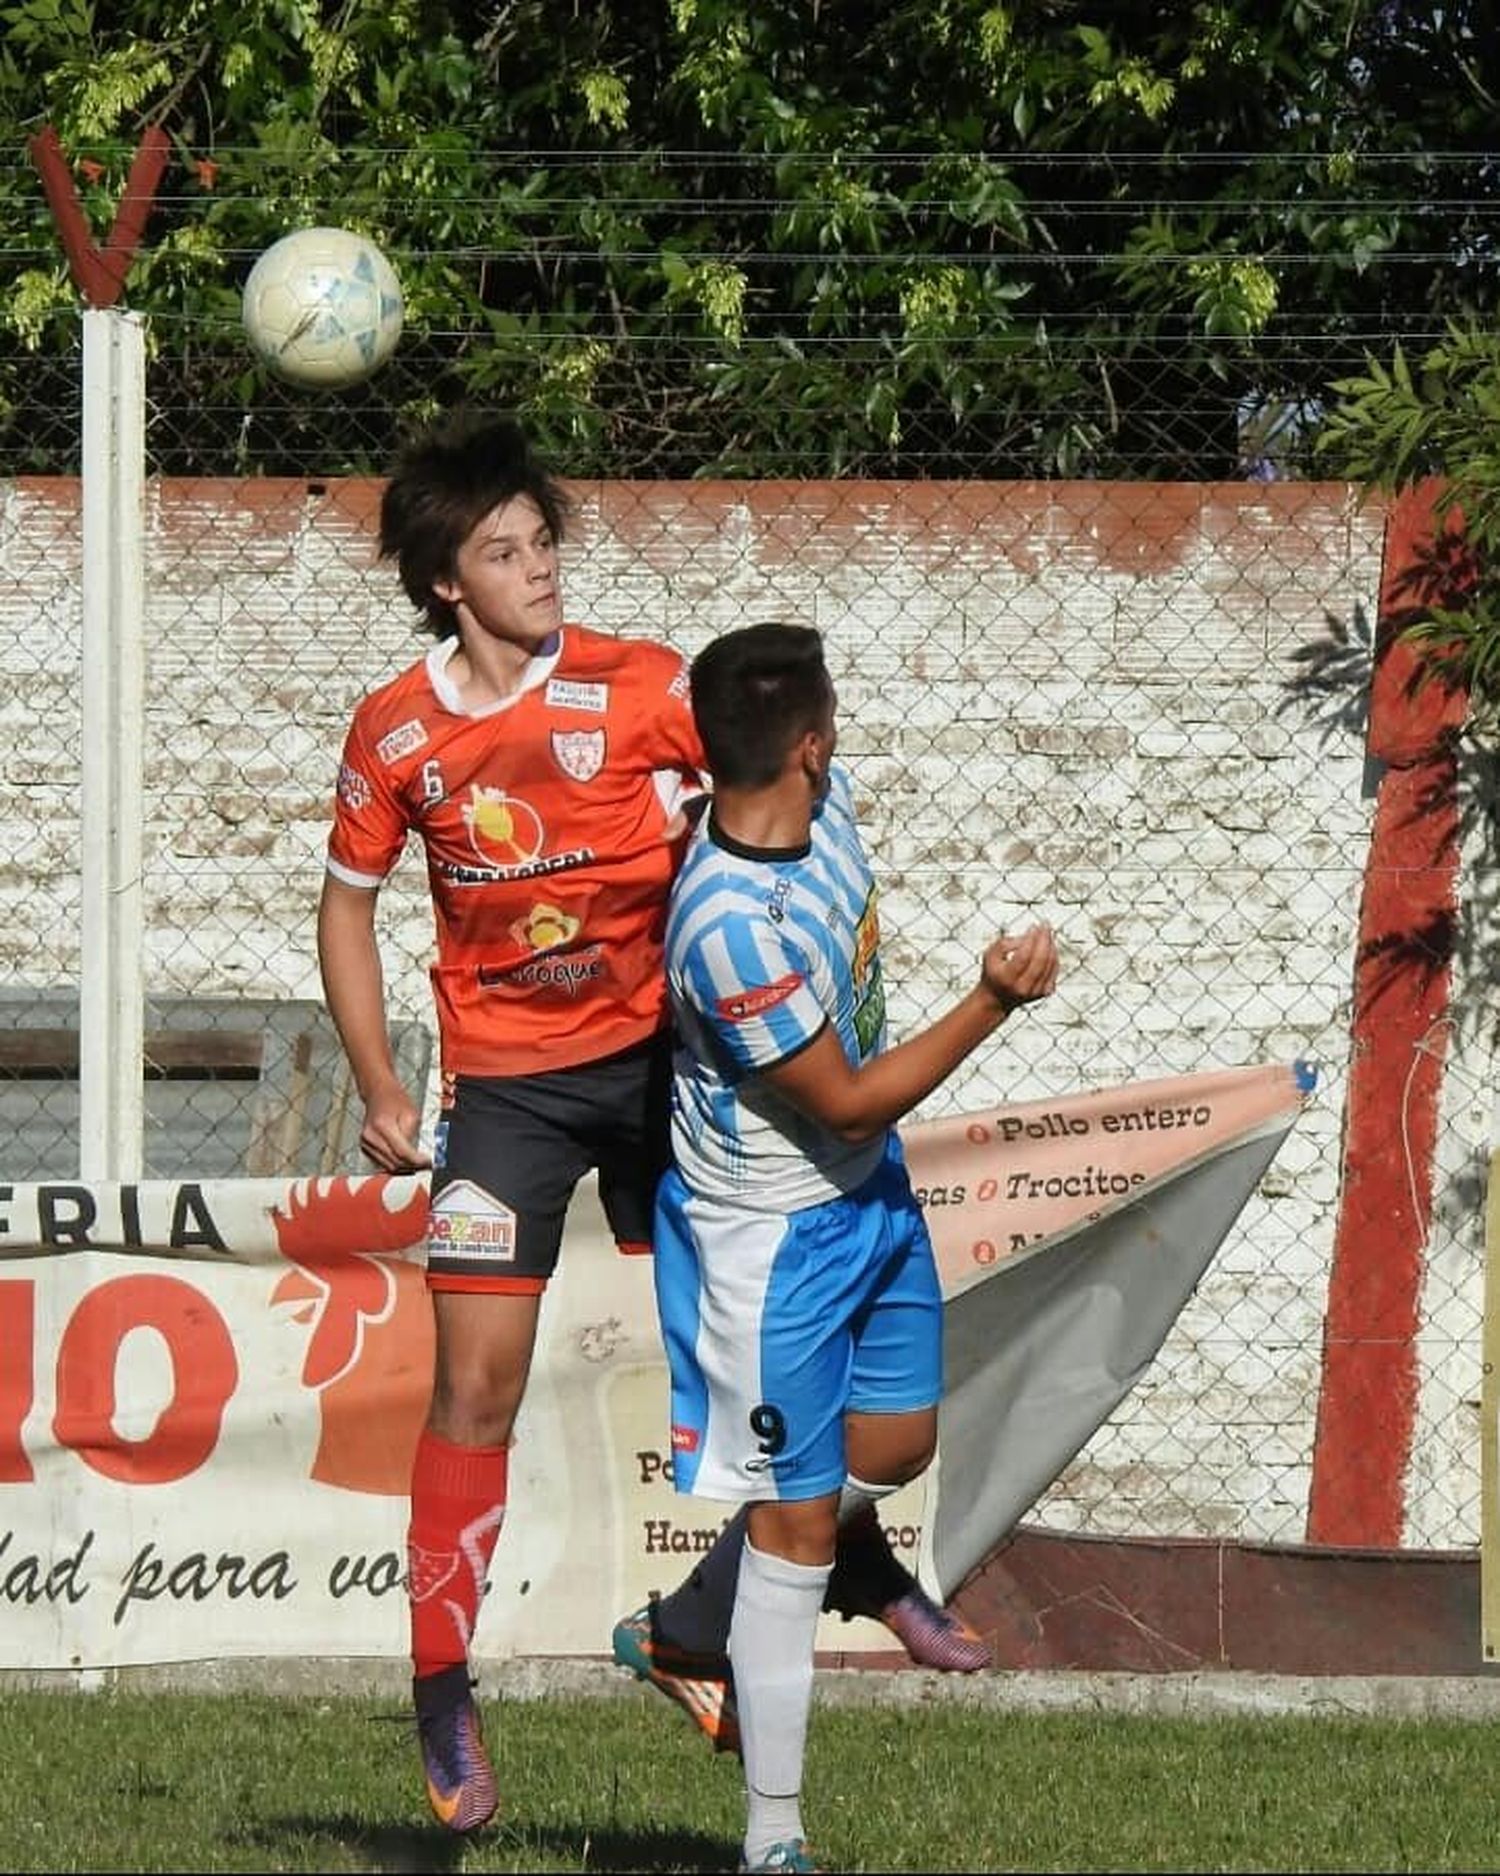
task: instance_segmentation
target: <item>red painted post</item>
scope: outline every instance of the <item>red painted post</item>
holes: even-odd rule
[[[1380,782],[1360,910],[1355,959],[1352,1041],[1340,1198],[1327,1309],[1307,1527],[1309,1543],[1399,1549],[1418,1387],[1416,1341],[1447,1030],[1448,999],[1457,914],[1459,816],[1454,736],[1466,715],[1467,694],[1434,678],[1423,684],[1421,655],[1399,637],[1400,629],[1432,604],[1457,605],[1463,578],[1459,517],[1440,528],[1433,506],[1440,489],[1430,482],[1397,498],[1388,517],[1369,719],[1369,753],[1387,765]]]
[[[123,195],[102,251],[95,243],[85,217],[62,145],[50,124],[31,138],[29,147],[51,209],[73,280],[87,306],[102,309],[114,306],[123,291],[128,270],[143,235],[152,203],[171,152],[167,136],[157,125],[145,130],[128,172]]]

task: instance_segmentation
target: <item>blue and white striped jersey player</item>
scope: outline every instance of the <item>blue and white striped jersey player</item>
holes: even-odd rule
[[[799,1811],[817,1619],[825,1602],[840,1525],[923,1471],[933,1455],[941,1385],[942,1309],[934,1255],[894,1128],[1017,1008],[1052,993],[1059,968],[1054,937],[1042,923],[989,945],[972,988],[927,1029],[887,1049],[875,892],[844,772],[835,767],[835,694],[815,630],[773,623],[735,630],[710,644],[692,664],[690,693],[714,791],[673,889],[667,936],[668,983],[679,1040],[674,1060],[673,1166],[656,1195],[655,1284],[671,1375],[671,1436],[676,1490],[747,1505],[728,1643],[749,1799],[742,1868],[813,1869]]]

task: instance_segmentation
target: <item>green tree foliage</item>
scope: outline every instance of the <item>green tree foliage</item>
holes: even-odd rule
[[[1471,693],[1470,730],[1493,747],[1500,731],[1500,332],[1470,324],[1451,323],[1443,339],[1414,361],[1398,346],[1387,360],[1370,359],[1363,372],[1334,384],[1338,399],[1319,438],[1320,453],[1330,465],[1375,491],[1393,495],[1434,480],[1436,513],[1445,521],[1412,608],[1417,615],[1403,634],[1427,651],[1429,674],[1463,684]]]
[[[1,5],[0,105],[16,160],[0,174],[7,229],[0,316],[12,344],[0,367],[0,446],[46,454],[15,427],[47,361],[67,370],[75,303],[25,141],[45,123],[59,132],[96,232],[107,229],[137,136],[148,123],[169,131],[175,156],[126,298],[151,318],[155,395],[199,413],[182,455],[266,467],[308,426],[356,466],[364,446],[351,403],[284,404],[279,442],[245,451],[243,413],[274,395],[238,339],[238,289],[257,252],[292,225],[331,220],[371,233],[395,261],[407,295],[408,337],[371,392],[405,419],[468,395],[520,407],[583,474],[1235,475],[1244,472],[1247,414],[1314,412],[1372,332],[1415,314],[1491,314],[1496,290],[1487,259],[1497,55],[1480,0],[1432,9],[1368,0],[1199,0],[1093,5],[1058,0],[603,0],[563,8],[548,0],[125,0],[11,0]]]

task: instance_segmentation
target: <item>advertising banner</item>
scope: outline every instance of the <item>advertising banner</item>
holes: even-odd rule
[[[427,1182],[381,1175],[288,1182],[263,1179],[0,1186],[0,1668],[75,1669],[242,1656],[405,1656],[405,1489],[432,1382],[432,1319],[423,1277]],[[934,1593],[945,1597],[994,1548],[1138,1381],[1304,1104],[1312,1077],[1301,1065],[1228,1069],[995,1109],[903,1129],[909,1165],[935,1241],[945,1298],[947,1382],[936,1466],[882,1506],[893,1546]],[[512,1456],[509,1508],[476,1638],[476,1658],[607,1653],[614,1619],[677,1581],[713,1540],[731,1508],[672,1491],[666,1375],[654,1315],[649,1260],[615,1253],[591,1190],[576,1198],[560,1270],[543,1303],[539,1344]],[[883,1629],[828,1619],[827,1648],[888,1647]]]

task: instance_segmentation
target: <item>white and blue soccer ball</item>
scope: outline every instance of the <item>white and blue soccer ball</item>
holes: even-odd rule
[[[280,376],[300,386],[344,389],[368,378],[391,356],[401,333],[405,306],[398,276],[381,250],[366,237],[345,229],[319,226],[297,230],[278,240],[258,257],[243,288],[242,320],[255,353]]]

